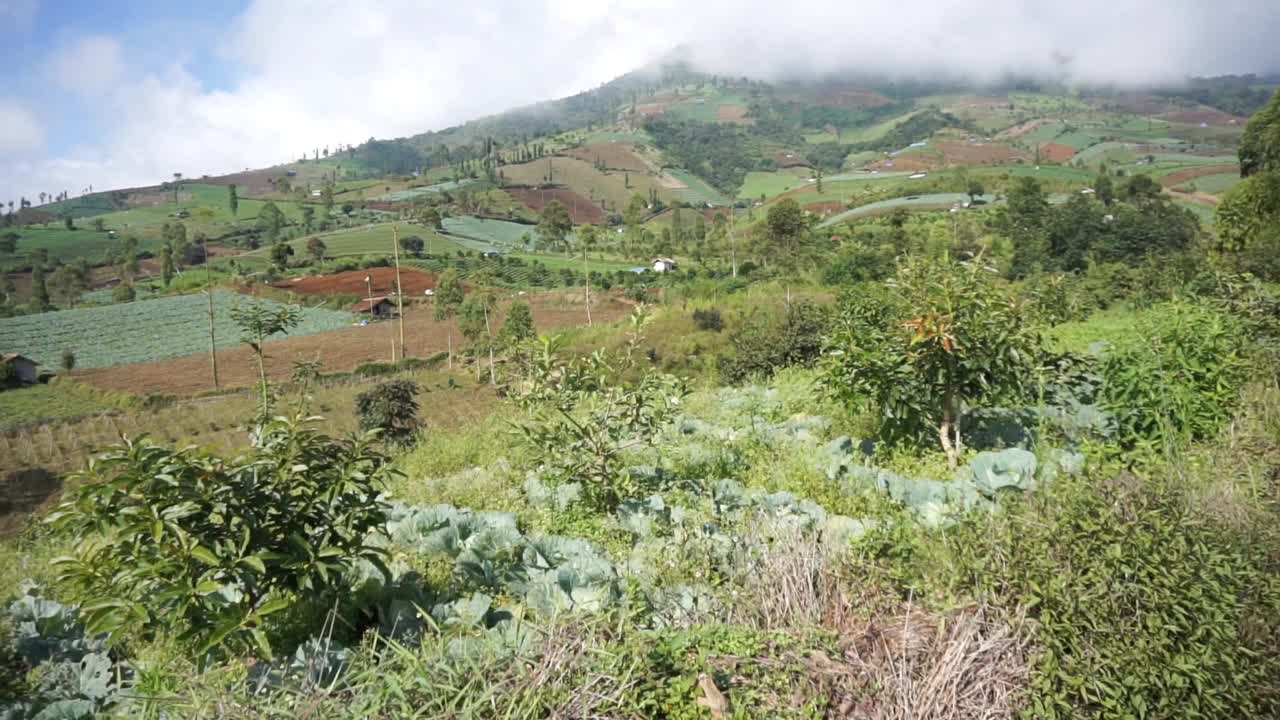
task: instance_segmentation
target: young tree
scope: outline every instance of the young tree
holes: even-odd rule
[[[286,219],[282,211],[276,206],[274,202],[268,201],[263,206],[259,212],[257,226],[265,234],[269,243],[274,243],[278,240],[280,231],[286,223]]]
[[[874,292],[865,287],[842,298],[826,371],[826,381],[838,397],[852,407],[871,401],[881,421],[881,434],[888,441],[921,441],[933,432],[953,468],[963,448],[960,432],[962,411],[1018,399],[1031,379],[1042,350],[1041,337],[1015,298],[997,285],[994,273],[979,264],[911,257],[900,267],[894,279]]]
[[[294,254],[293,246],[286,242],[276,243],[271,249],[270,254],[271,261],[274,268],[281,272],[287,271],[289,260]]]
[[[241,340],[251,348],[255,356],[260,375],[260,404],[257,424],[263,425],[270,419],[272,403],[265,367],[265,342],[270,336],[281,333],[286,333],[297,325],[301,318],[296,308],[289,306],[281,306],[274,308],[259,302],[254,302],[246,306],[232,307],[231,317],[241,332]]]
[[[420,223],[431,229],[436,230],[443,229],[442,222],[442,218],[439,211],[433,207],[429,207],[420,214]]]
[[[311,237],[308,241],[306,247],[308,254],[310,254],[316,263],[323,262],[327,250],[327,246],[321,238],[317,237]]]
[[[17,232],[12,231],[8,231],[0,235],[0,253],[13,254],[17,252],[17,244],[21,237]]]
[[[971,203],[976,202],[977,198],[985,194],[985,189],[981,181],[975,178],[969,180],[968,183],[966,193],[969,197]]]
[[[32,276],[32,295],[30,303],[31,310],[34,312],[44,312],[52,308],[46,283],[44,265],[40,262],[33,263]]]
[[[1106,206],[1111,206],[1115,199],[1115,192],[1113,183],[1109,174],[1102,172],[1096,178],[1094,184],[1094,189],[1096,197]]]
[[[74,308],[86,289],[87,279],[87,267],[81,268],[70,265],[61,265],[54,272],[49,282],[53,287],[54,291],[65,305]]]
[[[70,375],[76,366],[76,355],[71,349],[67,348],[62,350],[60,357],[60,368],[64,375]]]
[[[423,239],[416,235],[408,235],[400,238],[400,248],[410,255],[417,257],[422,255],[425,247],[425,243]]]
[[[417,416],[419,404],[416,396],[419,390],[415,382],[408,380],[394,380],[382,383],[356,396],[356,408],[360,430],[365,432],[377,430],[386,442],[406,446],[410,444],[420,425]]]
[[[174,255],[172,244],[166,241],[162,247],[160,257],[162,281],[165,287],[169,286],[175,274]]]
[[[434,294],[434,316],[437,321],[442,321],[453,317],[458,311],[465,299],[463,285],[458,271],[454,268],[449,268],[439,276]]]
[[[334,204],[334,188],[332,183],[326,182],[322,190],[322,204],[326,212],[326,216],[331,215]]]
[[[233,217],[238,217],[238,199],[237,188],[235,184],[228,184],[228,207]]]
[[[500,333],[500,341],[506,347],[511,348],[526,340],[536,337],[536,331],[533,321],[531,309],[527,302],[517,301],[512,303],[508,310],[507,315]]]
[[[131,282],[126,282],[122,281],[112,290],[112,299],[113,303],[125,303],[134,301],[136,298],[136,292]]]
[[[303,229],[306,233],[311,231],[314,223],[315,211],[314,207],[308,204],[304,204],[301,208],[302,222]]]
[[[490,359],[489,371],[491,384],[496,386],[496,380],[493,356],[494,351],[492,331],[489,318],[494,301],[492,293],[483,290],[475,292],[461,304],[458,310],[458,319],[459,329],[469,342],[476,365],[478,381],[482,370],[480,358],[486,351]]]
[[[556,250],[563,250],[565,246],[565,240],[573,226],[567,209],[557,200],[552,200],[543,210],[537,229],[539,236],[547,245]]]
[[[106,230],[105,221],[101,218],[95,218],[92,220],[92,224],[96,232],[105,232]]]

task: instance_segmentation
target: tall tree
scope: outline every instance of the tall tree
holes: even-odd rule
[[[160,257],[162,281],[165,287],[169,286],[175,274],[174,251],[170,241],[167,241],[162,245]]]
[[[274,203],[269,201],[264,204],[259,212],[258,221],[258,227],[266,236],[269,243],[275,243],[279,238],[280,231],[286,222],[284,215]]]
[[[1267,105],[1251,117],[1242,136],[1238,152],[1242,177],[1248,177],[1261,172],[1280,172],[1280,91],[1277,91]]]
[[[233,217],[237,217],[238,215],[239,200],[238,199],[237,188],[235,184],[228,184],[228,207]]]
[[[311,237],[308,241],[306,246],[308,254],[312,256],[313,260],[318,263],[324,260],[327,247],[323,240],[318,237]]]
[[[1096,197],[1106,206],[1110,206],[1115,200],[1115,193],[1113,181],[1108,173],[1103,171],[1096,178],[1094,184],[1094,189]]]
[[[540,238],[550,247],[559,251],[564,250],[566,237],[572,229],[572,223],[568,212],[564,205],[557,200],[552,200],[543,210],[537,229]]]
[[[34,312],[44,312],[50,309],[51,307],[48,289],[46,283],[45,271],[43,263],[38,262],[33,265],[32,274],[32,297],[30,302],[31,308]]]
[[[449,268],[439,276],[434,294],[434,316],[436,320],[441,321],[453,317],[464,301],[464,290],[459,273],[455,268]]]

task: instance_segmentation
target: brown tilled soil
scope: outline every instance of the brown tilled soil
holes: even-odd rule
[[[1245,120],[1226,112],[1213,108],[1206,107],[1192,110],[1181,110],[1159,114],[1158,118],[1170,122],[1197,125],[1204,123],[1210,126],[1222,126],[1243,125]]]
[[[634,146],[630,143],[612,142],[593,144],[567,150],[563,154],[589,162],[602,161],[608,169],[635,172],[648,172],[649,168],[641,158],[634,152]]]
[[[296,278],[273,283],[272,287],[302,294],[347,295],[366,296],[370,290],[364,278],[370,277],[373,296],[386,295],[394,292],[396,287],[396,272],[394,267],[377,267],[334,274]],[[437,279],[435,274],[419,270],[402,268],[400,272],[402,289],[406,296],[421,296],[426,289],[435,289]]]
[[[1236,164],[1225,164],[1187,169],[1164,176],[1158,181],[1165,187],[1175,187],[1200,177],[1224,173],[1238,172],[1240,167]]]
[[[398,341],[398,322],[382,321],[364,327],[356,326],[308,336],[267,342],[267,371],[270,378],[277,380],[289,379],[295,359],[319,360],[327,372],[350,371],[359,365],[374,361],[389,362],[393,343]],[[205,353],[168,360],[89,370],[77,375],[80,380],[101,388],[139,394],[189,395],[212,389],[209,355]],[[428,357],[447,349],[450,337],[456,352],[465,343],[454,321],[440,322],[433,319],[432,307],[424,304],[405,307],[405,335],[407,353],[413,357]],[[580,303],[559,293],[524,297],[532,306],[535,324],[540,331],[585,323],[585,311]],[[242,344],[218,350],[219,375],[222,387],[243,387],[252,385],[258,379],[252,352]],[[610,322],[626,315],[631,307],[614,297],[593,295],[593,321]],[[500,328],[503,313],[499,312],[493,322]]]
[[[1048,162],[1063,163],[1067,162],[1076,155],[1076,150],[1070,146],[1057,143],[1047,143],[1040,146],[1040,152],[1042,159]]]
[[[1020,158],[1024,158],[1026,154],[1007,145],[999,143],[986,143],[974,144],[956,141],[945,141],[936,143],[936,147],[943,153],[947,164],[952,165],[974,165],[1007,163]]]
[[[723,123],[749,125],[754,123],[754,119],[747,116],[750,110],[746,106],[738,105],[722,105],[717,108],[717,121]]]
[[[605,212],[590,199],[569,189],[557,188],[538,189],[507,187],[505,191],[536,212],[540,212],[553,200],[558,200],[569,212],[572,221],[576,224],[590,223],[601,224],[605,219]]]

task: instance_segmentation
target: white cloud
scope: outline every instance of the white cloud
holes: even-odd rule
[[[56,159],[0,174],[0,195],[7,191],[153,184],[179,170],[189,177],[285,162],[312,148],[412,134],[593,87],[684,43],[710,71],[770,77],[797,72],[883,71],[930,76],[946,73],[995,77],[1007,71],[1057,73],[1074,80],[1131,82],[1182,77],[1187,74],[1279,69],[1270,44],[1280,33],[1280,9],[1256,0],[1171,0],[1156,8],[1144,0],[1081,0],[1071,3],[1026,0],[990,0],[985,6],[944,0],[812,0],[796,7],[758,0],[542,0],[469,0],[465,3],[389,0],[375,4],[348,0],[256,0],[227,27],[218,52],[239,79],[228,89],[210,90],[181,66],[127,75],[110,39],[84,38],[65,66],[103,72],[96,77],[75,73],[63,78],[88,90],[114,85],[94,106],[114,123],[104,143],[63,153]]]
[[[43,149],[45,138],[45,132],[39,120],[29,109],[18,103],[0,99],[0,158],[31,155]]]
[[[125,68],[120,44],[112,38],[98,35],[81,37],[55,53],[48,63],[48,74],[60,87],[86,97],[95,97],[114,90],[124,76]]]

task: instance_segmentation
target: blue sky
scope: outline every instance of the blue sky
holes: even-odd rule
[[[800,9],[770,0],[312,0],[95,1],[85,0],[0,0],[0,64],[6,71],[0,90],[0,202],[45,193],[152,185],[178,171],[191,178],[283,163],[315,148],[410,135],[589,88],[638,67],[679,45],[690,47],[694,63],[711,72],[771,77],[781,71],[832,74],[851,69],[929,76],[960,71],[991,78],[1007,71],[1054,73],[1073,81],[1131,83],[1174,80],[1190,74],[1279,70],[1274,38],[1280,37],[1280,8],[1274,0],[1073,0],[989,0],[981,6],[955,0],[811,0]]]

